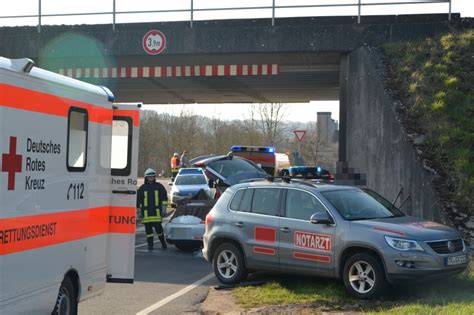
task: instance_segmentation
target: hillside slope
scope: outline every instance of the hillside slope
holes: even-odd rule
[[[416,150],[418,156],[423,162],[426,169],[433,173],[435,188],[439,195],[447,214],[456,226],[467,232],[469,227],[474,231],[474,223],[472,219],[474,212],[474,59],[474,29],[470,26],[452,30],[444,35],[419,41],[400,43],[394,43],[384,46],[391,87],[395,87],[393,91],[395,97],[401,101],[398,109],[402,118],[404,126]]]

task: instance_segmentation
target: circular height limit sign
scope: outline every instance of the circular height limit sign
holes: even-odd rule
[[[166,38],[163,32],[162,32],[158,30],[149,30],[144,36],[142,42],[143,49],[149,54],[154,55],[160,54],[165,48],[166,46]]]

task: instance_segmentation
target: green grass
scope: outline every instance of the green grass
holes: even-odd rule
[[[373,314],[470,314],[474,314],[474,270],[469,273],[452,278],[429,283],[413,285],[392,289],[388,295],[381,300],[366,301],[358,300],[348,296],[341,281],[336,280],[296,276],[263,276],[268,282],[261,286],[237,287],[233,292],[239,305],[246,309],[268,306],[289,305],[303,309],[309,309],[314,312],[321,311],[355,311]]]
[[[393,86],[406,107],[404,113],[407,128],[409,133],[414,132],[426,135],[426,140],[423,146],[423,157],[430,161],[431,167],[438,171],[440,175],[439,182],[442,186],[439,190],[446,200],[453,201],[458,209],[467,214],[474,214],[474,95],[473,91],[474,81],[474,29],[454,29],[450,32],[440,36],[419,41],[400,43],[392,43],[384,46]]]

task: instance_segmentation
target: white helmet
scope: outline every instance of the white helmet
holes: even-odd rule
[[[147,177],[155,177],[156,175],[156,171],[154,169],[150,168],[149,168],[145,171],[144,176]]]
[[[176,151],[173,156],[179,156],[179,155]]]

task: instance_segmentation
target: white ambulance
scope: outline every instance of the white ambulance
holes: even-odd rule
[[[79,301],[99,293],[105,286],[106,281],[132,283],[134,270],[135,211],[139,116],[139,105],[114,105],[112,93],[105,88],[89,84],[37,68],[30,59],[8,59],[0,57],[0,314],[76,314]]]

